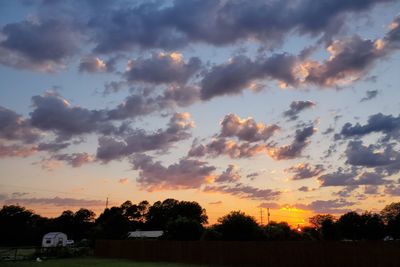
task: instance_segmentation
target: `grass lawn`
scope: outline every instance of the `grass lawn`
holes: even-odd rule
[[[5,267],[62,267],[119,267],[176,267],[205,267],[205,265],[191,265],[187,264],[167,263],[158,263],[136,262],[126,260],[112,259],[81,258],[74,258],[72,259],[61,259],[47,260],[40,262],[27,261],[7,262],[0,262],[0,266]]]

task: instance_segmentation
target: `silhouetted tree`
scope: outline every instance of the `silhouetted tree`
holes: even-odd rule
[[[385,226],[383,221],[380,215],[372,213],[367,212],[361,215],[362,225],[362,238],[368,240],[379,240],[383,238],[385,234]]]
[[[329,214],[318,214],[309,218],[309,223],[318,230],[322,227],[322,223],[327,220],[334,221],[335,221],[335,217],[333,215]]]
[[[392,203],[386,206],[381,212],[381,214],[382,218],[386,225],[386,233],[394,238],[399,239],[400,237],[400,202],[396,202],[398,203]]]
[[[301,238],[299,233],[296,233],[298,232],[292,230],[287,222],[277,222],[271,221],[265,228],[265,233],[268,240],[275,241],[280,241],[297,240]]]
[[[322,241],[323,240],[331,241],[335,240],[339,240],[341,238],[340,231],[339,227],[337,222],[334,221],[334,219],[327,219],[323,221],[322,220],[320,231]]]
[[[10,205],[8,206],[4,206],[0,211],[0,245],[6,246],[27,245],[39,245],[44,231],[47,226],[49,220],[40,216],[25,208],[17,205]]]
[[[362,237],[362,232],[363,220],[361,216],[356,212],[348,212],[340,217],[338,221],[339,228],[342,236],[343,238],[353,240],[360,240]]]
[[[236,240],[240,241],[249,240],[258,240],[262,239],[263,234],[260,227],[252,216],[249,216],[242,212],[238,211],[234,211],[226,215],[218,220],[219,224],[215,225],[215,229],[222,234],[221,235],[222,240]]]
[[[177,218],[173,220],[168,222],[166,227],[166,231],[164,235],[164,238],[172,240],[199,240],[202,235],[204,229],[201,223],[196,220],[190,218],[178,216]]]
[[[167,199],[162,202],[158,201],[151,206],[150,206],[146,215],[146,227],[150,229],[160,229],[164,230],[169,222],[175,220],[179,217],[185,217],[192,220],[196,221],[200,224],[207,223],[208,218],[204,209],[196,202],[180,201],[173,199]]]
[[[95,222],[96,226],[94,230],[94,235],[96,238],[107,239],[123,239],[127,237],[128,233],[131,229],[130,227],[130,223],[127,217],[123,213],[123,208],[119,207],[112,207],[104,210],[104,212],[99,216]]]
[[[314,226],[314,228],[318,231],[319,235],[319,239],[324,240],[336,240],[340,239],[340,236],[338,226],[335,221],[336,221],[336,219],[333,215],[329,214],[317,214],[317,215],[310,217],[309,220],[310,224]]]

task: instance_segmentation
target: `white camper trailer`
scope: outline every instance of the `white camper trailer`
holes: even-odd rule
[[[67,235],[61,232],[49,232],[43,236],[42,243],[42,247],[48,248],[49,247],[63,247],[67,245],[68,244]]]

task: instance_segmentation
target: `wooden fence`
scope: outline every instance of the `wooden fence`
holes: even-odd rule
[[[373,266],[392,267],[400,267],[400,242],[394,242],[235,242],[213,241],[196,241],[192,242],[176,241],[155,241],[133,240],[97,240],[95,247],[95,256],[107,258],[121,258],[144,261],[176,262],[213,265],[244,266],[269,266],[274,267],[293,266],[322,267],[339,266],[344,267],[361,266],[366,267]]]

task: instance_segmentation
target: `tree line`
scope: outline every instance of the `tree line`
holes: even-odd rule
[[[388,205],[379,213],[366,212],[361,214],[356,212],[348,212],[337,218],[330,214],[319,214],[309,218],[310,226],[293,229],[285,222],[271,222],[267,225],[261,225],[251,216],[239,211],[234,211],[220,218],[217,223],[211,226],[207,226],[208,220],[205,209],[196,202],[167,199],[150,205],[148,201],[144,201],[134,204],[129,200],[118,206],[107,208],[97,217],[94,212],[88,209],[82,208],[75,212],[68,210],[62,212],[60,216],[53,218],[48,218],[41,216],[26,208],[18,205],[4,205],[0,211],[0,246],[40,245],[43,235],[48,232],[57,231],[66,233],[70,239],[80,242],[90,243],[97,239],[126,239],[128,231],[143,230],[163,230],[164,234],[160,239],[175,240],[189,240],[272,241],[317,240],[380,240],[389,236],[393,239],[400,239],[400,202]]]

